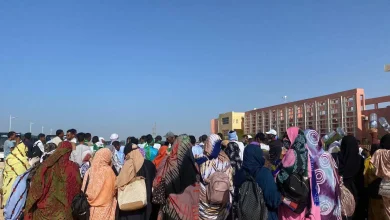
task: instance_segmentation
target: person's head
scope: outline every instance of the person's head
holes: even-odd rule
[[[165,136],[166,139],[168,143],[173,144],[176,138],[175,134],[172,132],[168,132]]]
[[[98,136],[94,136],[92,139],[92,143],[95,144],[98,142],[99,142],[99,137]]]
[[[15,148],[21,141],[21,135],[22,134],[18,133],[15,135],[15,140],[14,138],[16,145],[15,143]]]
[[[121,150],[120,149],[120,145],[119,141],[115,141],[111,144],[114,146],[117,151]]]
[[[248,135],[243,135],[243,143],[246,144],[249,142],[248,137]]]
[[[202,135],[201,138],[201,142],[204,143],[205,143],[208,137],[207,135]]]
[[[32,134],[31,133],[28,133],[24,134],[24,139],[27,140],[31,140],[31,139]]]
[[[56,136],[58,136],[62,141],[64,137],[64,131],[60,129],[56,131]]]
[[[387,134],[383,136],[380,141],[380,145],[381,149],[385,149],[390,150],[390,134]]]
[[[92,133],[86,133],[85,136],[85,140],[89,142],[90,142],[92,137],[91,134]]]
[[[193,145],[191,146],[195,146],[196,142],[196,140],[195,136],[191,136],[193,135],[189,136],[191,144]]]
[[[77,134],[77,139],[79,143],[83,143],[85,139],[85,134],[81,132]]]
[[[261,143],[265,143],[266,141],[266,139],[265,134],[260,132],[261,133],[256,134],[255,139],[256,142]]]
[[[70,141],[76,137],[77,131],[74,129],[69,129],[67,132],[66,137],[68,141]]]
[[[374,155],[375,152],[379,149],[380,149],[380,145],[378,144],[373,144],[371,145],[370,154],[371,156]]]
[[[155,142],[157,143],[161,143],[162,142],[162,138],[159,134],[157,137],[156,135]]]
[[[46,141],[45,136],[46,138],[45,134],[40,133],[38,136],[38,140],[39,140],[43,143],[45,143],[45,139]]]
[[[144,144],[146,141],[146,136],[141,136],[139,142],[140,140],[140,144]]]
[[[255,176],[258,170],[263,167],[265,163],[265,159],[263,155],[263,150],[259,147],[255,145],[249,145],[244,149],[243,164],[243,168],[248,171],[250,175]]]
[[[231,131],[230,130],[228,134],[229,140],[230,141],[238,141],[238,137],[236,131],[232,130]]]
[[[7,134],[9,140],[14,140],[16,136],[16,133],[13,131],[8,132],[8,136]]]
[[[150,134],[149,133],[146,137],[146,141],[148,144],[149,145],[153,145],[154,144],[154,140],[152,135]]]
[[[224,135],[222,133],[218,133],[218,135],[221,139],[222,141],[224,139]]]
[[[269,130],[271,131],[266,132],[267,135],[269,140],[271,141],[276,140],[277,132],[273,129]]]
[[[139,143],[138,139],[134,137],[130,137],[130,143],[137,145],[139,144]]]
[[[248,137],[248,141],[250,144],[253,140],[253,137],[250,135],[246,136]]]

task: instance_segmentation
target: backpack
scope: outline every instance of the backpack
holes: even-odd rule
[[[310,205],[310,190],[309,179],[305,176],[302,168],[303,164],[302,159],[297,153],[297,170],[292,173],[281,185],[279,182],[279,187],[284,198],[286,200],[289,202],[289,206],[295,213],[300,214]]]
[[[217,205],[222,205],[227,204],[230,200],[230,185],[229,176],[225,173],[230,166],[229,164],[224,170],[220,171],[217,170],[212,174],[204,181],[207,183],[206,192],[206,197],[208,204]]]
[[[238,194],[237,210],[238,220],[268,220],[268,210],[265,202],[264,197],[262,190],[257,183],[253,177],[245,171],[246,181],[240,186]]]
[[[90,206],[88,202],[86,193],[89,182],[89,175],[88,175],[86,184],[83,191],[78,194],[73,198],[71,206],[72,212],[74,219],[79,220],[89,220],[90,216]]]

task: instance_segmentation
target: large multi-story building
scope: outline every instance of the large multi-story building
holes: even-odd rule
[[[355,135],[359,139],[368,138],[368,118],[371,113],[377,113],[379,117],[387,117],[390,121],[390,107],[379,108],[379,103],[385,103],[390,102],[390,96],[380,97],[365,100],[364,90],[358,88],[351,90],[317,97],[268,107],[256,109],[245,112],[243,129],[245,134],[255,134],[260,131],[264,132],[274,128],[280,134],[285,133],[288,127],[295,126],[305,129],[311,128],[317,130],[321,135],[325,135],[330,131],[342,127],[347,133]],[[214,118],[214,123],[218,125],[218,131],[225,129],[219,129],[221,122],[221,116],[217,122]],[[372,109],[365,108],[372,104]],[[384,131],[379,130],[380,136]]]
[[[240,112],[226,112],[228,113],[220,114],[218,118],[219,119],[212,119],[211,122],[211,133],[221,133],[225,136],[227,136],[229,131],[231,130],[235,130],[239,133],[243,133],[244,118],[245,114],[246,113]]]

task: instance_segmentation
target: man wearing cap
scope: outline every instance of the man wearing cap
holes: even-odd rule
[[[269,130],[271,131],[266,132],[266,133],[268,137],[269,142],[269,146],[270,148],[277,147],[283,147],[283,142],[277,138],[277,132],[273,129]]]
[[[238,141],[238,137],[236,131],[230,131],[228,135],[229,139],[230,142],[234,142],[238,144],[240,151],[239,155],[240,155],[241,160],[243,161],[243,159],[244,151],[245,147],[243,143]]]

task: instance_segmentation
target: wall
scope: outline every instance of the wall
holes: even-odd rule
[[[218,119],[212,119],[210,123],[210,127],[211,129],[210,133],[213,134],[217,134],[218,132]]]
[[[218,132],[223,134],[226,136],[228,131],[233,130],[241,130],[243,129],[242,124],[243,126],[243,120],[245,113],[239,112],[226,112],[228,113],[221,114],[219,115],[218,122]],[[224,118],[228,118],[229,120],[227,124],[223,124]]]
[[[365,104],[366,106],[373,105],[374,109],[366,110],[362,111],[362,119],[366,118],[365,117],[369,118],[370,114],[375,113],[376,113],[378,118],[383,117],[385,117],[390,123],[390,106],[387,106],[383,108],[379,108],[379,104],[384,103],[390,102],[390,96],[381,96],[383,97],[378,97],[365,100]],[[371,141],[371,137],[369,133],[369,120],[362,120],[362,138],[366,138]],[[381,137],[387,133],[382,127],[382,126],[378,124],[378,137]]]

